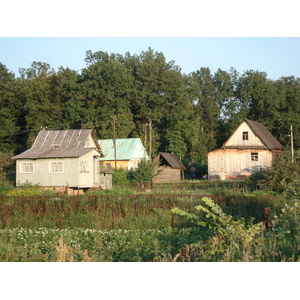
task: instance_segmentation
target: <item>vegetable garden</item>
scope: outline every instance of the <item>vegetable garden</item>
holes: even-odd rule
[[[158,262],[171,261],[299,261],[300,238],[299,234],[300,222],[299,214],[300,210],[299,201],[282,196],[256,192],[248,193],[241,184],[196,182],[190,182],[174,186],[151,186],[152,192],[143,192],[144,185],[116,186],[113,191],[99,191],[80,196],[59,196],[0,196],[0,240],[1,244],[0,261],[154,261]],[[264,215],[264,208],[268,208],[268,221]]]

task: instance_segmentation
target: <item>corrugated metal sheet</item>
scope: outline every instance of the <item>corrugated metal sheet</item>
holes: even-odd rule
[[[125,139],[116,139],[116,160],[123,160],[142,159],[142,158],[149,159],[148,155],[140,139],[141,138],[129,138]],[[114,139],[106,139],[104,140],[98,140],[98,143],[100,146],[105,157],[99,159],[101,161],[115,160],[114,145]]]
[[[16,159],[27,159],[50,158],[60,158],[75,157],[79,157],[93,150],[97,150],[101,156],[102,153],[98,151],[102,151],[98,147],[94,147],[84,148],[85,143],[92,131],[91,129],[82,129],[80,130],[44,130],[40,131],[33,144],[31,148],[20,154],[11,158]]]

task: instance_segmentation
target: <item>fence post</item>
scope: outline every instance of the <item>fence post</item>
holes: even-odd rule
[[[114,204],[113,202],[111,206],[112,218],[112,229],[114,229]]]
[[[63,222],[62,217],[63,219],[62,203],[60,203],[60,220],[59,221],[60,225],[59,226],[61,231],[63,228]]]
[[[268,229],[269,225],[268,222],[269,224],[268,209],[269,208],[264,208],[263,215],[263,217],[265,229]]]
[[[172,211],[171,215],[172,213],[171,224],[172,229],[174,229],[174,214]],[[174,207],[174,201],[171,206],[173,209]]]

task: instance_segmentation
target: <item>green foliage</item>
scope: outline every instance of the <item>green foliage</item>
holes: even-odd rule
[[[126,170],[121,169],[117,169],[112,175],[112,183],[115,184],[125,184],[130,183],[129,176],[130,176],[130,172]]]
[[[207,197],[192,196],[190,192],[174,196],[174,187],[171,194],[122,195],[115,192],[107,195],[70,197],[42,197],[38,196],[2,197],[0,215],[2,228],[6,227],[0,231],[0,261],[57,261],[55,248],[61,235],[70,255],[77,261],[82,261],[86,249],[91,261],[213,261],[229,261],[233,262],[244,261],[299,261],[300,237],[300,200],[289,200],[283,201],[279,199],[248,196],[235,197],[235,202],[223,202],[219,199],[219,204]],[[249,217],[254,208],[258,208],[262,215],[262,207],[269,207],[269,229],[266,231],[262,223]],[[229,205],[239,206],[247,218],[243,218],[239,215],[230,213]],[[23,188],[35,188],[29,182]],[[170,227],[175,219],[175,229]],[[173,204],[177,205],[170,211]]]
[[[299,197],[300,195],[299,184],[300,186],[300,166],[297,162],[293,163],[289,157],[288,153],[284,152],[277,155],[271,167],[267,169],[262,170],[253,174],[246,180],[246,184],[253,189],[256,188],[273,191],[279,193],[286,193],[290,197]]]
[[[131,182],[136,183],[140,183],[151,182],[153,177],[155,176],[155,164],[149,161],[145,160],[141,160],[138,165],[138,168],[130,173],[131,181]]]
[[[26,182],[22,184],[18,184],[18,187],[17,187],[13,189],[9,189],[5,194],[7,196],[51,196],[55,195],[55,191],[46,189],[44,189],[40,186],[37,184],[38,185],[34,185],[27,181],[28,182]]]
[[[212,233],[212,238],[205,243],[200,242],[190,246],[193,248],[203,251],[202,257],[201,259],[207,260],[244,261],[250,261],[252,256],[256,256],[257,237],[262,236],[263,230],[262,223],[253,224],[251,223],[246,223],[243,219],[235,220],[232,216],[225,214],[221,208],[210,198],[205,197],[201,199],[205,204],[194,207],[198,214],[188,213],[177,208],[172,209],[173,213],[175,213],[190,219],[197,225],[208,228]],[[260,257],[255,258],[259,260]]]
[[[58,254],[56,248],[59,242],[59,238],[63,236],[63,240],[67,247],[69,253],[72,257],[74,262],[79,262],[83,260],[84,250],[87,250],[91,261],[96,262],[112,262],[163,261],[176,252],[180,248],[187,244],[195,242],[201,238],[198,230],[192,229],[183,229],[173,230],[169,228],[152,230],[150,229],[141,231],[136,229],[124,230],[97,230],[76,228],[59,230],[42,228],[34,229],[29,229],[20,228],[12,229],[0,230],[0,261],[5,262],[44,262],[42,261],[55,262],[58,258]]]
[[[87,66],[80,72],[66,68],[59,68],[57,72],[47,63],[34,61],[28,69],[20,68],[20,77],[16,78],[4,65],[0,63],[0,151],[7,156],[16,154],[31,147],[33,140],[42,126],[50,129],[95,128],[99,138],[112,138],[113,132],[112,115],[117,116],[116,133],[119,138],[140,137],[148,147],[150,143],[149,126],[151,120],[152,128],[152,156],[160,152],[173,152],[189,165],[197,163],[205,164],[208,152],[223,144],[244,117],[262,122],[286,149],[290,149],[290,138],[287,133],[292,123],[294,130],[294,148],[300,148],[300,135],[296,134],[300,129],[300,79],[293,76],[282,77],[277,80],[269,80],[265,71],[247,70],[240,74],[233,68],[228,71],[219,69],[213,75],[208,68],[201,68],[189,74],[183,74],[174,61],[167,61],[164,54],[150,48],[138,54],[124,54],[87,51],[85,61]],[[13,175],[11,166],[2,168],[9,161],[4,157],[0,157],[0,172]],[[291,182],[290,193],[298,194],[297,186]],[[290,185],[287,180],[283,185]]]
[[[8,182],[6,181],[2,181],[0,184],[0,196],[4,196],[5,195],[10,191],[14,189],[14,186]]]

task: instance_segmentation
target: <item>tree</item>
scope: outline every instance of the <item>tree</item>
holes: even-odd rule
[[[190,92],[190,96],[194,104],[194,120],[200,123],[195,124],[195,130],[201,131],[201,139],[206,141],[206,153],[212,150],[216,145],[216,137],[218,130],[218,121],[220,113],[220,101],[215,92],[215,87],[212,76],[210,72],[209,68],[203,68],[191,74],[189,85]]]
[[[105,52],[99,52],[93,53],[88,50],[86,59],[87,67],[82,72],[80,79],[81,88],[84,94],[84,98],[82,101],[84,114],[82,117],[84,127],[93,127],[97,128],[99,135],[103,138],[112,138],[112,125],[111,116],[115,115],[117,118],[117,137],[127,138],[135,128],[133,120],[133,116],[130,110],[131,92],[133,83],[133,79],[129,71],[124,64],[122,56],[113,54],[109,55]]]
[[[131,178],[131,182],[136,183],[142,183],[151,182],[153,177],[155,176],[155,164],[149,161],[143,160],[139,162],[138,167],[135,171],[132,171],[130,176]]]

